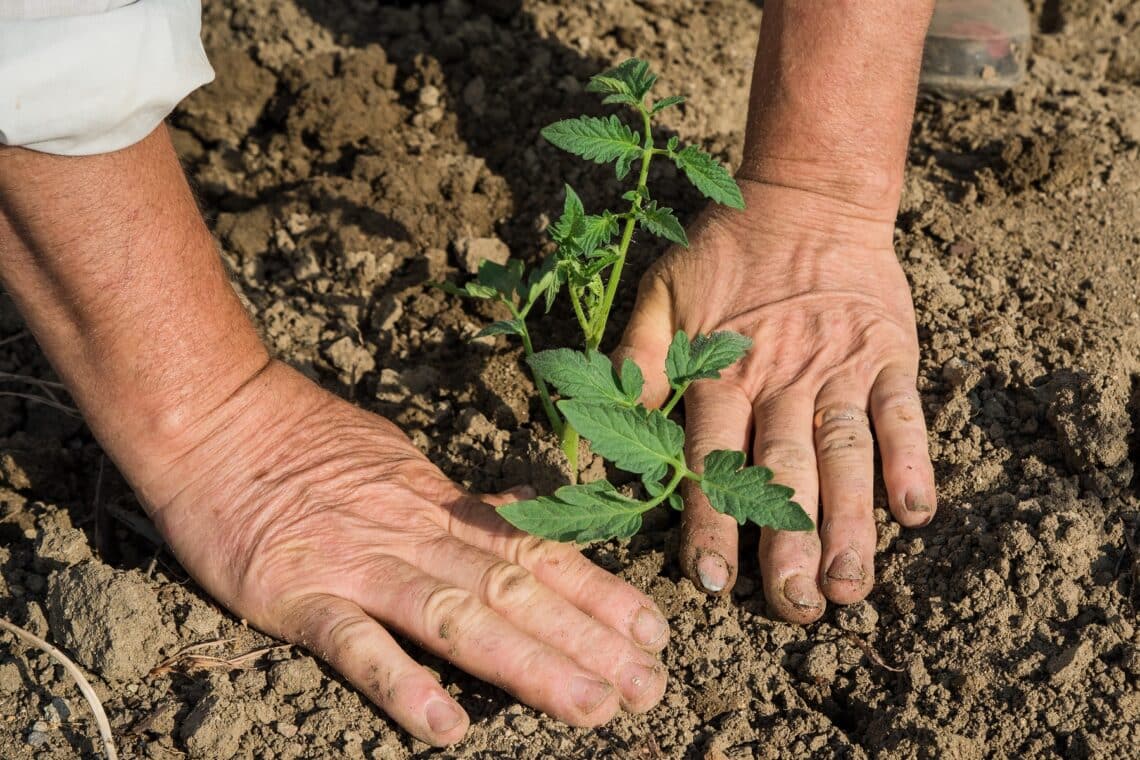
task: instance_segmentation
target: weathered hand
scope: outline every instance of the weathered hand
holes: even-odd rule
[[[407,655],[386,629],[402,634],[428,650],[511,692],[523,701],[575,726],[594,726],[609,720],[621,706],[638,712],[651,708],[663,695],[666,673],[652,653],[664,647],[668,633],[665,620],[648,597],[590,563],[572,546],[533,539],[507,525],[489,504],[510,498],[478,499],[448,480],[391,423],[327,394],[286,366],[273,362],[204,421],[195,425],[189,441],[146,469],[127,472],[180,561],[208,592],[263,631],[303,645],[327,661],[413,735],[436,746],[458,741],[467,729],[468,717],[436,679]]]
[[[922,409],[916,389],[918,345],[908,284],[892,250],[893,223],[858,213],[858,208],[801,190],[743,181],[746,212],[710,208],[690,230],[691,248],[671,250],[647,272],[618,354],[632,358],[644,369],[663,367],[669,341],[676,328],[692,334],[732,329],[756,341],[750,354],[718,380],[696,383],[685,396],[688,450],[691,467],[713,449],[751,450],[755,462],[773,469],[775,481],[795,488],[795,498],[818,523],[818,534],[763,530],[759,558],[767,599],[783,619],[808,623],[823,614],[826,599],[842,604],[862,599],[873,585],[876,533],[872,515],[873,447],[868,411],[874,422],[890,508],[898,521],[907,527],[926,525],[934,516],[935,492]],[[716,513],[696,488],[688,490],[683,521],[682,563],[687,575],[710,592],[728,593],[736,578],[737,530],[735,519]],[[668,391],[663,373],[646,371],[645,403],[660,405]]]

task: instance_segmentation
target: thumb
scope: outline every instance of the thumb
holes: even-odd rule
[[[672,299],[667,284],[651,269],[639,284],[637,301],[620,343],[611,356],[613,363],[619,368],[625,359],[630,359],[638,365],[646,379],[640,400],[649,408],[658,408],[665,402],[670,390],[664,367],[669,346],[673,336]]]

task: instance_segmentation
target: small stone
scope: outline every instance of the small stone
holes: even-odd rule
[[[69,721],[71,716],[71,710],[66,701],[59,697],[53,697],[50,703],[44,709],[45,718],[51,723],[56,724],[63,723]]]
[[[838,608],[835,620],[841,629],[858,634],[868,634],[874,631],[879,619],[878,613],[868,601],[865,600]]]
[[[33,747],[40,747],[46,744],[50,741],[50,736],[46,731],[38,727],[43,726],[45,729],[47,724],[37,721],[29,732],[26,739],[26,743]]]
[[[507,245],[497,237],[484,237],[480,238],[463,238],[456,243],[457,262],[462,269],[470,274],[477,274],[480,264],[484,259],[502,265],[506,264],[510,256],[510,251]]]
[[[298,729],[296,725],[280,721],[276,723],[275,728],[277,732],[286,738],[292,738],[298,733]]]

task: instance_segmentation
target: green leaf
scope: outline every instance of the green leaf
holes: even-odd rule
[[[580,250],[583,255],[589,256],[600,247],[607,245],[618,231],[618,222],[616,217],[608,211],[600,215],[587,215],[583,217],[581,234],[578,240]]]
[[[616,93],[607,96],[602,100],[603,104],[609,105],[620,104],[629,105],[635,108],[641,107],[641,102],[633,96],[625,93]]]
[[[658,78],[650,70],[647,62],[632,57],[613,68],[592,77],[586,87],[587,92],[632,96],[635,107],[640,107],[642,102]]]
[[[613,115],[606,117],[595,117],[585,116],[560,121],[541,129],[542,136],[555,146],[586,159],[599,163],[605,163],[626,157],[627,162],[642,154],[642,150],[638,138],[630,128]]]
[[[632,166],[632,162],[636,159],[639,154],[630,152],[624,154],[618,158],[615,167],[616,176],[618,180],[623,180],[629,173]]]
[[[682,169],[690,181],[702,194],[716,202],[738,209],[744,209],[744,202],[739,188],[731,174],[708,154],[690,145],[674,155],[674,160],[678,168]]]
[[[610,404],[631,408],[635,407],[643,386],[643,378],[635,363],[627,359],[618,374],[606,356],[595,350],[584,353],[570,349],[564,348],[539,352],[529,357],[528,362],[535,372],[554,386],[561,395],[589,403]]]
[[[527,304],[535,303],[539,298],[546,298],[546,309],[548,313],[558,291],[564,283],[560,278],[557,256],[553,255],[543,260],[540,266],[532,269],[528,278],[526,300]]]
[[[679,138],[676,136],[672,136],[668,138],[666,148],[667,152],[671,154],[675,152],[679,144]]]
[[[488,287],[512,301],[513,295],[519,287],[523,277],[523,263],[519,260],[509,260],[505,266],[489,260],[482,260],[479,265],[477,280],[478,284]]]
[[[665,109],[685,102],[686,98],[683,96],[668,96],[655,102],[651,110],[651,114],[656,114]]]
[[[752,346],[752,339],[731,331],[719,331],[707,336],[699,334],[690,342],[684,331],[678,331],[670,345],[666,358],[666,374],[672,387],[677,388],[700,379],[715,379],[720,377],[720,371],[734,364],[742,358]]]
[[[523,331],[519,320],[503,320],[489,324],[477,333],[474,338],[499,335],[522,335]]]
[[[655,234],[675,243],[688,247],[688,241],[684,229],[677,218],[673,213],[672,209],[667,207],[658,207],[656,201],[651,201],[638,212],[638,219],[642,227]]]
[[[738,451],[717,450],[706,455],[700,487],[715,510],[735,518],[741,526],[748,520],[759,526],[783,530],[805,531],[814,529],[814,523],[797,503],[790,501],[794,492],[791,488],[770,483],[772,472],[767,468],[755,466],[744,467],[745,455]]]
[[[646,412],[642,407],[634,408],[605,405],[573,399],[560,401],[558,406],[570,424],[589,440],[594,451],[621,469],[656,479],[663,477],[671,463],[681,460],[684,435],[682,428],[657,411]]]
[[[582,232],[584,213],[584,207],[579,197],[572,187],[566,184],[565,193],[564,210],[559,220],[550,226],[549,233],[552,239],[561,245],[574,245]]]
[[[635,400],[639,398],[644,386],[644,377],[640,367],[631,359],[627,358],[623,360],[619,373],[620,384],[622,389],[627,395]]]
[[[514,526],[531,534],[552,540],[584,542],[610,538],[624,538],[634,535],[641,528],[644,503],[621,495],[605,480],[586,484],[560,487],[553,496],[545,496],[530,500],[511,503],[497,509],[498,513]]]

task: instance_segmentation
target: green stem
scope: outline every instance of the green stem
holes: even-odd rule
[[[601,343],[612,307],[636,223],[637,211],[641,208],[642,198],[640,194],[632,201],[618,249],[618,257],[611,270],[601,306],[596,313],[592,331],[587,333],[587,348],[596,350]],[[637,188],[642,190],[647,183],[649,165],[656,150],[653,144],[649,111],[642,107],[643,127],[643,149],[641,165]]]
[[[532,376],[539,394],[542,405],[554,432],[562,439],[566,426],[554,405],[545,381],[537,371],[530,367]],[[524,354],[527,359],[534,355],[533,345],[522,313],[511,302],[506,302],[512,313],[520,325],[522,342],[524,350]]]
[[[588,336],[590,332],[590,323],[586,316],[582,307],[581,301],[577,289],[572,286],[568,288],[575,313],[581,327]]]
[[[673,395],[661,410],[664,415],[668,416],[673,410],[691,384],[691,381],[683,383],[681,387],[676,389]]]
[[[644,503],[644,512],[664,502],[676,489],[684,478],[693,475],[683,463],[674,463],[674,469],[673,476],[667,484],[664,491],[658,496]]]

